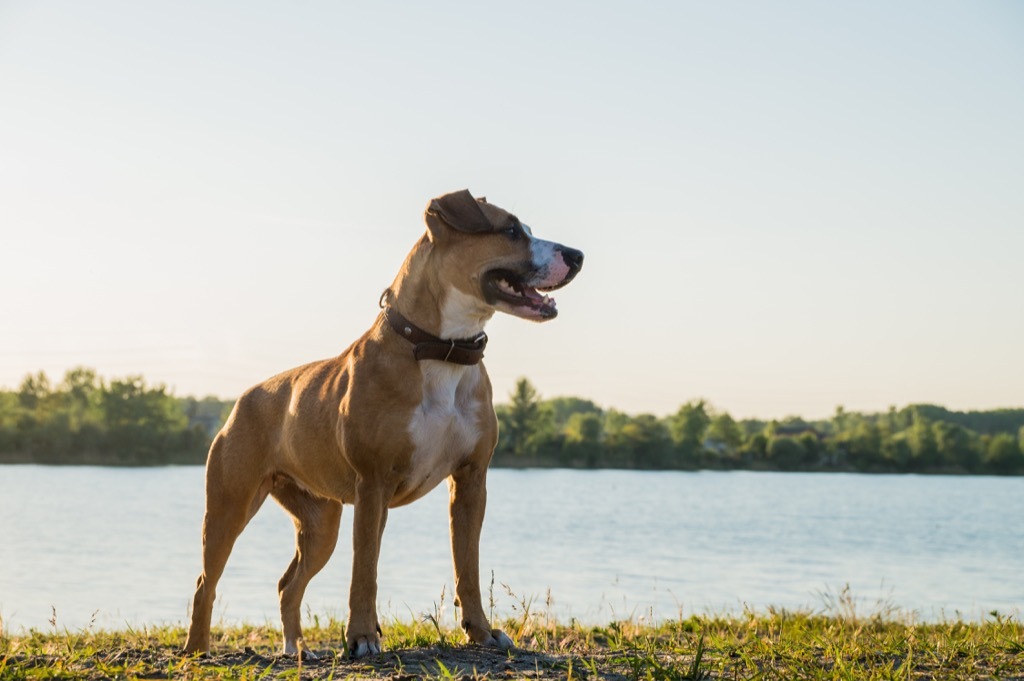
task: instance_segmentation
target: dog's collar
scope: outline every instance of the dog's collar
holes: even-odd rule
[[[385,305],[383,309],[383,316],[393,330],[400,336],[413,344],[413,355],[417,360],[432,359],[463,365],[474,365],[479,363],[483,357],[488,338],[484,331],[471,339],[442,339],[427,332],[412,323],[393,307]]]

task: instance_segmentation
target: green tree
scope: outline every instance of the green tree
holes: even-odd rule
[[[589,467],[595,466],[602,452],[604,433],[604,421],[601,414],[592,412],[576,412],[570,416],[563,430],[564,436],[562,462],[572,465],[579,462]]]
[[[559,430],[563,430],[573,416],[577,414],[592,414],[602,416],[603,410],[592,401],[576,397],[556,397],[544,400],[544,404],[550,409],[553,426]]]
[[[528,451],[543,462],[553,463],[560,457],[563,448],[564,436],[562,428],[556,426],[554,409],[548,400],[539,400],[538,407],[526,445]]]
[[[849,416],[842,404],[835,407],[835,409],[830,424],[831,433],[835,436],[837,436],[846,431],[848,427],[848,420]]]
[[[18,423],[21,412],[21,407],[17,393],[6,391],[0,391],[0,454],[8,454],[16,452],[19,447],[19,440]]]
[[[97,446],[103,422],[103,416],[101,402],[102,386],[95,370],[82,367],[77,367],[66,372],[59,388],[61,408],[66,412],[70,430],[75,433],[80,442],[76,444],[92,450]]]
[[[825,449],[820,439],[814,432],[808,431],[797,437],[798,441],[804,449],[804,465],[813,466],[819,465],[822,461],[824,457]]]
[[[45,372],[41,371],[36,374],[30,374],[25,377],[19,389],[19,401],[23,409],[29,412],[34,412],[44,408],[52,392],[50,381]]]
[[[860,470],[869,470],[882,463],[882,434],[876,422],[862,418],[855,418],[849,414],[848,430],[837,436],[838,445],[846,452],[846,459],[849,464]]]
[[[971,471],[976,469],[980,461],[980,454],[970,433],[967,429],[954,423],[941,421],[933,424],[933,434],[935,439],[938,458],[944,465],[959,466]]]
[[[676,467],[672,455],[671,439],[667,427],[660,419],[650,414],[642,414],[632,417],[616,410],[608,410],[605,415],[604,425],[605,461],[610,467],[623,468],[657,468]]]
[[[669,430],[671,439],[678,449],[683,460],[689,463],[696,462],[703,450],[703,445],[711,420],[705,400],[701,399],[688,402],[680,407],[676,414],[669,418]]]
[[[709,422],[704,441],[711,443],[720,443],[724,448],[724,452],[730,456],[734,455],[742,445],[744,440],[744,433],[742,427],[726,411],[714,415]]]
[[[1011,474],[1024,470],[1024,455],[1016,438],[1006,433],[1000,433],[993,436],[989,441],[984,459],[986,465],[991,471],[1002,474]]]
[[[627,468],[633,465],[632,435],[628,427],[632,420],[630,416],[615,409],[610,409],[605,412],[603,421],[605,465],[618,468]]]
[[[748,462],[762,462],[767,460],[767,456],[768,438],[763,431],[750,434],[744,444],[742,452],[746,457]]]
[[[798,468],[806,463],[807,451],[800,439],[788,436],[777,436],[769,439],[767,446],[767,460],[775,466],[783,470],[790,470]]]
[[[37,461],[47,463],[57,463],[66,453],[70,446],[70,426],[66,413],[60,407],[60,394],[55,392],[47,375],[42,371],[25,377],[18,391],[18,400],[21,407],[17,425],[17,438],[19,445]]]
[[[520,378],[516,383],[510,397],[510,402],[505,412],[504,427],[508,450],[517,457],[523,457],[531,453],[531,441],[539,430],[539,424],[540,404],[536,389],[526,378]]]
[[[924,414],[921,410],[915,409],[912,413],[912,420],[911,425],[907,432],[911,455],[911,467],[915,470],[923,470],[934,467],[941,463],[931,421]]]
[[[899,471],[903,471],[908,470],[913,457],[912,450],[905,432],[900,432],[882,441],[882,458],[885,463]]]
[[[639,414],[631,419],[624,429],[624,435],[629,439],[632,452],[632,464],[636,467],[652,469],[677,467],[672,456],[672,441],[665,423],[652,414]]]

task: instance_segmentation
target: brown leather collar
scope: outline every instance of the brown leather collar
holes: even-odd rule
[[[416,326],[391,306],[383,306],[383,314],[390,327],[399,335],[413,344],[413,355],[417,360],[432,359],[463,365],[475,365],[481,361],[488,338],[484,331],[474,338],[445,340],[431,334]]]

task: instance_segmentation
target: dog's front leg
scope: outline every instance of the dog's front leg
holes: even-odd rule
[[[350,614],[347,633],[347,643],[351,657],[360,657],[381,652],[381,632],[376,612],[377,571],[381,540],[387,516],[387,500],[381,485],[371,480],[362,479],[357,483],[353,527],[353,565],[350,594]]]
[[[486,503],[486,466],[476,465],[467,465],[454,472],[450,480],[450,515],[452,548],[455,578],[456,603],[462,610],[462,626],[470,640],[475,643],[507,649],[513,647],[513,642],[502,630],[492,629],[482,606],[479,576],[479,544]]]

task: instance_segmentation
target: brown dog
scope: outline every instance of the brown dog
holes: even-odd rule
[[[300,603],[309,580],[326,564],[336,544],[343,503],[354,505],[353,560],[347,642],[351,654],[358,657],[382,650],[376,607],[378,556],[388,510],[420,498],[446,478],[449,482],[451,536],[457,605],[461,608],[463,626],[471,642],[507,648],[514,644],[502,631],[491,629],[481,602],[478,551],[486,498],[485,475],[498,436],[490,382],[481,360],[487,339],[482,327],[496,310],[541,322],[557,315],[554,300],[542,293],[566,285],[582,266],[582,252],[538,239],[515,216],[463,190],[432,199],[425,212],[427,231],[411,251],[394,281],[381,298],[382,312],[369,330],[338,357],[295,368],[259,384],[242,395],[210,449],[206,473],[206,508],[203,529],[203,570],[197,584],[185,652],[208,652],[215,589],[235,540],[269,494],[294,517],[297,553],[278,584],[286,654],[299,653],[301,646]]]

